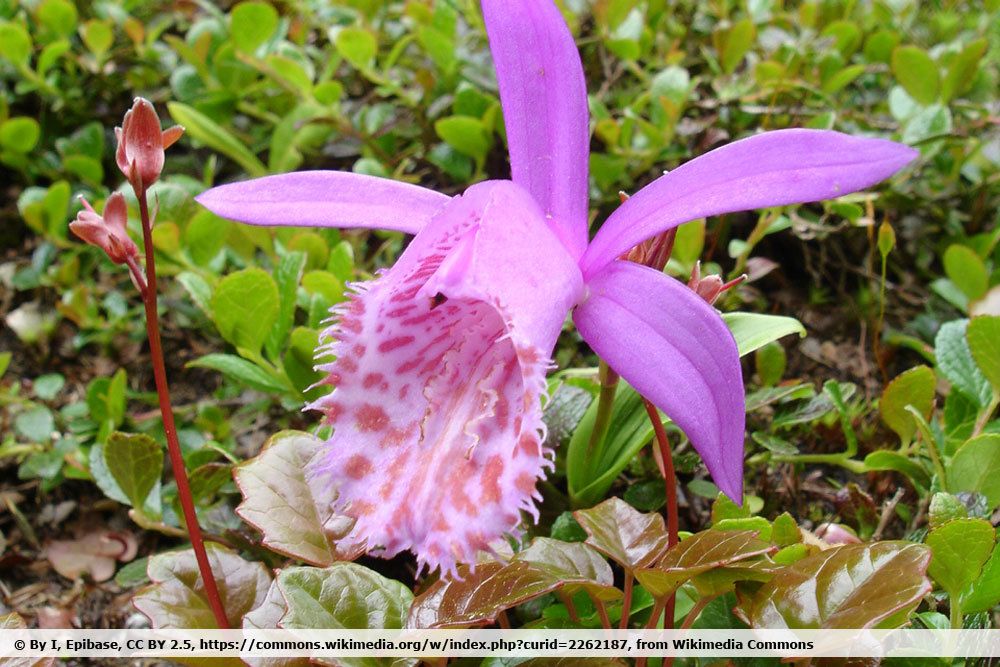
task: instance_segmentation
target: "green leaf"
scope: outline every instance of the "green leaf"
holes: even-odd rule
[[[984,37],[973,41],[968,44],[952,59],[947,72],[942,82],[941,91],[942,101],[947,103],[955,97],[964,93],[970,89],[976,76],[980,62],[987,50],[988,42]]]
[[[158,629],[219,629],[204,591],[204,584],[192,549],[157,554],[150,558],[147,571],[152,584],[140,590],[133,599],[133,605],[150,619],[152,627]],[[214,574],[226,615],[233,627],[238,627],[240,619],[264,602],[271,582],[270,574],[263,563],[245,561],[235,552],[209,541],[206,548],[211,569]],[[243,664],[236,658],[219,659],[214,664],[236,667]]]
[[[373,571],[355,563],[339,562],[326,568],[294,567],[284,569],[278,575],[277,584],[288,605],[287,611],[279,624],[286,629],[400,629],[404,626],[413,596],[409,589],[400,582],[388,579]],[[353,660],[338,659],[345,664],[372,664]]]
[[[674,593],[683,583],[700,574],[743,560],[762,555],[774,550],[772,545],[759,539],[757,531],[734,531],[706,530],[685,539],[667,551],[654,567],[637,569],[635,575],[641,584],[656,598],[664,598]]]
[[[983,567],[989,559],[994,548],[995,530],[989,522],[983,519],[967,518],[951,520],[934,529],[927,535],[926,542],[934,554],[928,571],[931,577],[951,596],[957,599],[965,589],[978,579]]]
[[[966,246],[958,244],[952,244],[947,249],[943,257],[943,261],[945,272],[948,277],[970,301],[975,301],[985,294],[989,286],[989,274],[983,261],[976,252]]]
[[[18,153],[26,154],[34,149],[40,136],[40,127],[37,121],[28,117],[15,117],[0,123],[0,147]]]
[[[955,496],[949,493],[939,492],[933,495],[930,502],[928,511],[929,523],[930,528],[933,529],[951,520],[958,519],[967,518],[968,511],[964,503]]]
[[[288,388],[270,373],[253,363],[238,356],[220,353],[211,353],[186,364],[191,367],[206,368],[220,372],[235,381],[266,393],[282,393],[287,392]]]
[[[17,414],[14,420],[14,429],[19,436],[25,440],[38,443],[50,443],[55,427],[54,417],[49,409],[43,406],[35,406]]]
[[[44,0],[37,10],[38,19],[43,25],[55,34],[61,37],[68,37],[75,31],[78,15],[75,5],[68,0]]]
[[[169,113],[175,122],[184,126],[186,135],[225,155],[237,163],[252,177],[259,177],[267,174],[267,168],[240,140],[210,118],[194,108],[179,102],[169,102],[167,105]]]
[[[481,163],[485,158],[491,148],[492,142],[491,136],[484,126],[481,120],[472,117],[455,115],[440,119],[435,122],[435,131],[439,137],[461,153],[473,158]]]
[[[118,486],[124,493],[132,507],[142,512],[148,497],[160,479],[163,469],[163,454],[159,444],[147,435],[113,432],[104,445],[104,458],[108,470]]]
[[[596,417],[598,402],[593,400],[570,439],[567,454],[567,478],[571,498],[575,506],[585,506],[597,503],[604,497],[616,478],[634,458],[637,453],[651,441],[653,430],[641,396],[628,384],[621,380],[614,399],[607,437],[592,452],[589,441]]]
[[[114,38],[112,28],[110,22],[95,19],[91,19],[82,25],[80,29],[81,36],[85,44],[94,55],[100,58],[112,47]]]
[[[880,626],[884,622],[904,621],[900,613],[914,608],[931,588],[925,575],[932,554],[926,546],[899,541],[889,541],[866,544],[840,546],[812,555],[780,570],[753,594],[741,598],[737,613],[752,628],[785,629],[859,629]]]
[[[930,477],[926,470],[918,463],[909,457],[893,451],[883,450],[878,450],[868,454],[864,460],[865,467],[869,470],[886,470],[899,472],[905,475],[909,480],[922,489],[928,489],[930,485]]]
[[[802,534],[800,529],[793,517],[788,512],[784,512],[773,520],[772,526],[771,541],[779,547],[785,547],[802,542]]]
[[[992,390],[988,381],[974,360],[966,336],[966,331],[970,320],[958,320],[942,324],[935,339],[935,353],[939,374],[944,376],[955,388],[977,403],[980,408],[987,406],[992,398]]]
[[[244,1],[235,5],[230,12],[231,25],[230,30],[231,39],[237,49],[249,53],[254,51],[272,36],[278,25],[278,14],[276,10],[270,3],[254,1]]]
[[[204,314],[210,318],[212,317],[212,288],[205,279],[198,274],[186,271],[177,275],[177,280],[184,288],[195,304]]]
[[[248,268],[228,275],[218,285],[212,298],[212,310],[215,321],[221,335],[240,350],[253,355],[257,355],[279,315],[280,309],[278,288],[273,278],[260,268]]]
[[[969,349],[978,367],[991,384],[995,394],[1000,395],[1000,316],[980,316],[972,319],[968,326],[966,334]]]
[[[990,507],[995,509],[1000,503],[1000,434],[990,433],[981,435],[968,441],[960,447],[952,459],[947,471],[949,488],[952,492],[963,491],[973,491],[981,493],[986,497]]]
[[[350,559],[351,554],[338,554],[335,543],[353,527],[353,521],[332,511],[336,489],[326,480],[307,474],[309,464],[321,450],[323,442],[307,433],[284,431],[270,438],[259,455],[238,465],[233,474],[244,499],[235,510],[241,518],[261,532],[263,545],[279,553],[319,566],[328,566],[339,560]]]
[[[937,101],[940,85],[940,78],[937,65],[925,51],[915,46],[902,46],[893,50],[891,65],[893,73],[900,84],[913,99],[922,104],[929,105]]]
[[[6,352],[0,352],[0,378],[2,378],[9,366],[10,362],[12,358],[12,353],[8,351]]]
[[[355,67],[360,70],[366,70],[373,64],[378,48],[376,37],[370,31],[356,27],[346,27],[339,31],[334,40],[334,44],[339,54]]]
[[[750,49],[756,37],[756,29],[751,19],[744,19],[735,23],[727,30],[713,36],[716,42],[716,47],[719,52],[719,60],[724,72],[728,74],[733,72]]]
[[[275,271],[275,278],[279,301],[279,308],[277,318],[266,339],[266,348],[270,357],[274,360],[278,357],[283,346],[294,323],[294,317],[296,302],[296,291],[301,280],[306,261],[306,254],[299,252],[290,252],[282,256]]]
[[[797,334],[801,337],[806,337],[806,331],[802,324],[794,318],[754,313],[735,312],[722,314],[723,318],[737,342],[740,357],[753,352],[767,344],[788,335]]]
[[[185,247],[194,262],[201,266],[206,266],[219,254],[225,243],[231,223],[215,215],[206,209],[200,209],[191,219],[184,231]]]
[[[2,21],[0,25],[0,56],[18,66],[27,65],[31,55],[32,47],[32,41],[30,35],[24,27],[17,23]]]
[[[936,378],[932,370],[925,366],[917,366],[906,371],[895,378],[885,387],[879,406],[883,421],[898,434],[903,443],[909,443],[916,432],[917,426],[913,415],[906,410],[906,406],[913,406],[925,419],[929,418],[934,401]]]
[[[755,350],[754,362],[762,386],[774,386],[781,380],[787,365],[787,356],[784,349],[779,343],[773,341]]]
[[[1000,543],[996,543],[990,558],[983,567],[979,578],[964,590],[961,597],[962,602],[961,606],[964,613],[977,613],[991,611],[1000,601]]]
[[[662,516],[657,513],[642,514],[620,499],[613,497],[590,509],[574,511],[574,516],[588,535],[587,543],[628,570],[648,566],[666,550],[668,538]]]

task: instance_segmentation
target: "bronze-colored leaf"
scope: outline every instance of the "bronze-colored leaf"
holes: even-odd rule
[[[714,529],[700,532],[682,541],[667,551],[654,567],[639,569],[635,574],[640,583],[656,598],[671,596],[683,583],[700,574],[773,551],[774,546],[759,539],[757,531],[723,531]]]
[[[234,475],[244,501],[235,509],[238,515],[262,533],[264,545],[277,552],[315,565],[326,566],[340,560],[349,560],[357,556],[357,551],[339,552],[334,544],[349,531],[353,523],[335,514],[331,509],[335,494],[333,485],[311,479],[305,470],[322,443],[310,434],[286,430],[272,437],[259,455],[237,466]]]
[[[573,515],[588,534],[586,542],[628,570],[649,566],[667,549],[668,538],[662,516],[656,513],[642,514],[618,498],[613,497],[588,510],[578,510]]]
[[[244,630],[263,629],[277,629],[280,620],[287,610],[286,604],[276,582],[272,582],[264,600],[260,605],[243,617],[242,626]],[[307,667],[311,664],[308,657],[284,657],[280,658],[262,657],[245,657],[241,659],[251,667]]]
[[[153,583],[140,590],[133,599],[133,604],[149,618],[153,628],[206,629],[219,629],[204,592],[204,586],[192,549],[182,551],[165,553],[151,557],[147,568],[148,576]],[[271,582],[271,576],[262,563],[245,561],[234,552],[210,542],[206,548],[227,617],[237,627],[243,617],[265,601]]]
[[[527,549],[517,554],[509,563],[491,562],[477,564],[473,572],[464,566],[459,568],[460,579],[441,579],[414,600],[407,627],[432,628],[469,627],[493,622],[502,611],[565,586],[571,589],[584,588],[601,599],[612,600],[620,597],[622,593],[613,587],[610,566],[585,544],[563,542],[546,538],[537,538]]]
[[[924,595],[931,590],[931,585],[925,574],[930,563],[931,553],[927,546],[900,541],[889,541],[866,544],[846,545],[817,553],[782,569],[767,583],[750,596],[742,597],[736,611],[743,621],[755,628],[794,629],[858,629],[878,626],[885,621],[902,622],[907,612],[916,606]]]

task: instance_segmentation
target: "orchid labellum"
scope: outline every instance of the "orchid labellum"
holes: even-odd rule
[[[837,197],[882,181],[913,159],[916,151],[892,142],[825,131],[795,129],[762,133],[712,151],[662,176],[624,202],[588,240],[588,117],[586,88],[579,53],[557,7],[547,0],[483,0],[482,7],[496,69],[510,153],[512,179],[480,182],[454,198],[412,185],[357,174],[327,171],[292,173],[215,187],[197,200],[219,215],[252,224],[382,228],[416,235],[398,261],[340,305],[321,351],[336,358],[322,367],[336,390],[313,404],[335,429],[314,472],[338,486],[340,509],[357,519],[351,538],[388,557],[409,548],[423,565],[450,572],[502,535],[516,532],[522,510],[535,514],[536,483],[553,464],[544,445],[540,402],[553,350],[568,312],[594,352],[683,429],[720,488],[733,499],[742,499],[744,395],[737,345],[717,312],[693,290],[663,273],[619,258],[632,247],[685,221],[723,213]]]

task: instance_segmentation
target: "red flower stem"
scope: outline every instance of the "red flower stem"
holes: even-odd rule
[[[157,288],[153,241],[146,193],[144,189],[136,192],[139,203],[143,232],[146,274],[146,289],[142,295],[146,316],[146,326],[158,399],[173,472],[184,517],[203,582],[205,594],[220,629],[231,629],[225,612],[207,554],[197,517],[173,416],[160,336],[157,308]]]
[[[625,571],[624,592],[624,596],[619,629],[627,629],[628,627],[634,584],[634,578],[631,569]]]
[[[677,496],[676,488],[677,482],[669,442],[657,409],[650,401],[644,398],[644,405],[653,426],[663,466],[662,470],[665,483],[668,541],[668,548],[677,545],[679,528]],[[672,595],[666,600],[664,615],[664,629],[673,629],[676,595]]]
[[[603,629],[611,629],[611,623],[606,606],[603,601],[599,599],[596,595],[591,595],[591,599],[600,617]]]

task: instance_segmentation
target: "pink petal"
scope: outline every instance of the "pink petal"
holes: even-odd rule
[[[453,573],[457,562],[474,562],[476,552],[504,534],[516,532],[522,510],[534,513],[535,483],[552,464],[544,447],[540,403],[550,356],[569,307],[580,295],[582,285],[578,267],[549,229],[531,196],[510,182],[487,182],[472,187],[431,221],[392,268],[370,283],[357,286],[358,292],[337,310],[337,323],[326,333],[327,345],[320,350],[338,358],[322,368],[337,389],[311,407],[323,410],[336,429],[316,470],[338,485],[340,510],[357,519],[351,538],[388,557],[410,548],[423,565]]]
[[[340,171],[304,171],[266,177],[215,187],[196,197],[197,201],[219,216],[255,225],[382,228],[416,234],[447,204],[449,197],[425,188],[393,180]]]
[[[587,92],[580,58],[569,29],[555,4],[547,0],[484,0],[481,4],[497,75],[510,154],[512,179],[531,192],[571,254],[578,258],[586,248],[588,237],[588,170],[589,138]]]
[[[678,281],[652,269],[624,261],[616,261],[603,269],[588,281],[589,297],[574,311],[574,320],[581,334],[594,351],[639,392],[667,414],[686,434],[703,459],[718,487],[736,502],[742,502],[742,473],[745,412],[743,385],[738,351],[733,337],[717,312],[694,292]]]
[[[789,129],[763,133],[724,146],[688,162],[661,177],[632,196],[610,216],[596,235],[581,261],[584,275],[588,277],[642,241],[689,220],[731,212],[814,201],[838,197],[870,186],[889,177],[919,155],[914,149],[886,140],[857,137],[831,131]]]

